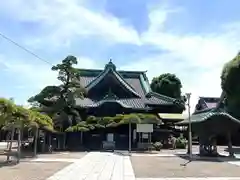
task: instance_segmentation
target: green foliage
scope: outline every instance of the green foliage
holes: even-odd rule
[[[77,124],[73,126],[68,127],[65,131],[68,132],[87,132],[87,131],[95,129],[94,125],[89,124],[85,121],[82,121]]]
[[[227,106],[231,108],[237,112],[240,104],[240,86],[239,82],[240,74],[240,52],[236,57],[229,62],[225,64],[225,65],[222,71],[221,78],[221,85],[222,89],[226,94],[226,98]]]
[[[50,127],[48,128],[53,129],[53,122],[51,118],[47,115],[41,113],[37,111],[32,111],[34,110],[30,111],[29,110],[29,114],[31,114],[33,118],[32,121],[36,122],[39,126],[44,127]]]
[[[178,99],[181,99],[181,91],[182,85],[180,79],[174,74],[167,73],[163,74],[158,77],[154,77],[151,83],[151,88],[154,92],[167,96]]]
[[[86,120],[87,123],[90,124],[96,124],[98,120],[99,119],[94,116],[88,116]]]
[[[65,131],[68,132],[86,132],[90,130],[88,128],[76,125],[75,126],[71,126],[66,129]]]
[[[161,142],[155,142],[153,145],[156,150],[159,151],[162,149],[163,145]]]
[[[78,124],[74,126],[71,126],[65,130],[68,132],[72,132],[83,131],[92,130],[96,128],[103,128],[112,127],[116,127],[123,124],[128,124],[130,121],[132,124],[147,123],[158,123],[161,121],[160,120],[156,115],[150,114],[141,114],[135,113],[137,114],[119,114],[113,117],[102,117],[88,116],[86,120],[87,121],[82,121],[78,123]]]
[[[53,129],[53,125],[52,120],[49,116],[39,113],[39,112],[28,109],[25,108],[21,106],[15,105],[13,101],[4,98],[0,98],[0,126],[2,126],[6,128],[14,126],[15,127],[31,127],[35,126],[46,127],[49,129]]]
[[[114,118],[113,116],[113,121],[116,123],[120,123],[124,116],[123,114],[117,114]]]
[[[161,121],[156,115],[152,114],[137,114],[140,119],[140,123],[145,124],[143,123],[152,124],[157,124],[161,123]]]
[[[102,117],[104,118],[100,118],[98,122],[98,124],[103,125],[105,127],[109,124],[113,122],[113,118],[111,117]]]
[[[180,137],[177,138],[175,144],[176,142],[176,148],[183,149],[185,149],[187,144],[187,140],[184,138],[182,134],[181,133]]]
[[[80,74],[79,70],[72,66],[77,65],[77,58],[73,56],[67,56],[61,63],[54,66],[52,68],[53,71],[58,71],[58,75],[57,79],[62,83],[58,86],[52,85],[48,86],[43,89],[40,93],[32,97],[28,101],[32,103],[36,102],[44,106],[46,106],[51,110],[47,110],[47,108],[40,110],[44,111],[53,117],[55,114],[67,115],[67,117],[62,118],[58,116],[58,118],[54,118],[57,124],[62,123],[62,127],[67,126],[75,125],[82,120],[81,119],[79,113],[74,109],[75,105],[75,98],[82,98],[86,93],[84,88],[80,84],[79,80]],[[75,115],[74,122],[72,122],[68,115]],[[61,120],[64,119],[64,121]]]
[[[136,114],[127,114],[125,115],[124,115],[122,120],[120,122],[121,124],[136,123],[136,124],[141,123],[141,121],[140,117]]]
[[[16,111],[16,107],[14,103],[11,101],[4,98],[0,98],[0,121],[1,125],[5,123],[12,114],[12,112]]]
[[[161,121],[160,120],[156,115],[150,114],[141,114],[135,113],[137,114],[119,114],[113,117],[102,117],[88,116],[86,120],[87,121],[82,121],[77,124],[66,129],[67,132],[72,132],[83,131],[92,130],[96,128],[103,128],[112,127],[116,127],[123,124],[128,124],[130,121],[132,124],[145,123],[158,123]]]

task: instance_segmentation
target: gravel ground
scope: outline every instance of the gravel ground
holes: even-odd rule
[[[22,162],[19,164],[10,166],[2,166],[0,169],[0,179],[3,180],[44,180],[63,168],[70,164],[71,163],[61,162],[62,163],[56,162],[43,162],[45,163],[39,162]]]
[[[6,156],[0,156],[0,180],[44,180],[51,176],[58,171],[70,164],[72,163],[68,162],[64,162],[64,159],[80,159],[88,153],[82,152],[63,152],[61,153],[57,152],[59,153],[47,154],[39,154],[37,158],[42,159],[48,159],[48,161],[46,162],[41,162],[30,161],[34,159],[32,158],[28,158],[22,159],[20,163],[16,165],[17,164],[11,163],[13,164],[7,164],[3,161],[6,161]],[[62,161],[61,162],[57,162],[51,161],[55,159],[62,159]]]
[[[178,157],[152,157],[148,156],[142,157],[132,156],[131,160],[134,171],[137,178],[172,178],[177,177],[175,178],[182,177],[240,177],[239,166],[229,164],[229,163],[225,162],[199,161],[193,161],[187,164],[188,160]]]

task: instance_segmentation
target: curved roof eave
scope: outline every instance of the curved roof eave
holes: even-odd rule
[[[97,103],[93,103],[95,104],[91,105],[91,107],[98,107],[106,103],[116,103],[125,108],[131,108],[131,107],[118,100],[102,100]]]
[[[109,68],[105,70],[98,76],[89,84],[85,87],[87,90],[88,91],[98,84],[108,73],[113,73],[113,74],[116,78],[123,86],[124,87],[129,91],[135,95],[135,96],[140,97],[140,95],[125,81],[121,76],[121,75],[114,70],[110,68]]]
[[[163,95],[152,91],[151,91],[145,95],[147,96],[145,97],[149,96],[153,96],[155,97],[166,101],[170,103],[168,104],[174,104],[178,105],[183,108],[185,108],[185,104],[179,100],[174,98]]]
[[[232,121],[237,123],[240,124],[240,121],[236,118],[225,112],[213,112],[211,113],[207,116],[203,118],[201,122],[205,122],[209,120],[211,120],[209,119],[217,116],[222,116],[228,118]]]
[[[234,122],[240,124],[240,120],[239,120],[228,113],[226,112],[217,112],[207,111],[209,112],[204,112],[197,114],[193,114],[191,117],[191,122],[192,124],[203,123],[207,121],[211,120],[211,118],[220,116],[225,117]],[[181,125],[185,125],[189,124],[189,120],[188,118],[184,120],[176,124]]]

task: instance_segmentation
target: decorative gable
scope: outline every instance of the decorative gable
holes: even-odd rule
[[[208,109],[216,108],[218,106],[220,99],[221,98],[211,97],[199,97],[199,99],[195,109],[195,111],[198,111]]]
[[[120,71],[116,70],[116,66],[115,66],[110,59],[110,62],[106,64],[104,70],[96,69],[79,69],[80,73],[79,81],[82,86],[86,88],[87,92],[87,97],[82,99],[76,98],[76,106],[83,108],[97,108],[105,106],[109,108],[117,105],[124,109],[134,109],[137,111],[143,111],[150,112],[156,109],[160,112],[170,113],[174,112],[177,113],[181,113],[184,109],[184,103],[179,102],[175,99],[152,92],[150,86],[148,79],[146,75],[146,71],[126,71],[122,70]]]
[[[110,61],[105,67],[104,71],[103,71],[92,81],[85,87],[88,92],[88,94],[90,97],[96,95],[99,97],[105,95],[110,88],[114,94],[119,97],[123,98],[127,98],[140,97],[140,96],[133,87],[125,81],[125,80],[116,70],[116,68],[114,64]]]

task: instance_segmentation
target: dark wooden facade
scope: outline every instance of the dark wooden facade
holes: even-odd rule
[[[223,92],[220,98],[206,97],[200,97],[198,102],[196,106],[195,112],[191,116],[191,124],[193,133],[198,136],[199,140],[200,150],[200,154],[205,154],[210,155],[214,152],[216,152],[216,145],[229,145],[229,149],[231,149],[232,143],[238,145],[239,143],[238,138],[240,134],[239,132],[240,126],[240,120],[227,111],[227,106],[225,103],[225,93]],[[188,126],[188,119],[185,120],[177,124],[179,125],[184,125]],[[233,150],[228,150],[231,152]]]
[[[76,107],[79,111],[83,120],[84,120],[91,115],[99,117],[110,116],[114,116],[117,114],[144,113],[158,114],[159,113],[182,113],[184,109],[184,104],[178,100],[152,92],[145,71],[118,71],[115,65],[110,61],[103,70],[87,69],[80,69],[80,75],[79,80],[81,85],[84,86],[87,91],[87,96],[83,99],[76,99]],[[79,133],[68,133],[67,137],[68,141],[68,146],[71,147],[75,146],[82,135],[83,144],[92,149],[101,147],[101,142],[105,140],[108,133],[114,133],[114,140],[116,143],[116,147],[120,149],[128,147],[129,133],[128,125],[121,125],[121,126],[113,128],[98,129],[81,134]],[[133,147],[135,146],[134,141],[137,137],[133,134],[136,124],[131,127]]]

